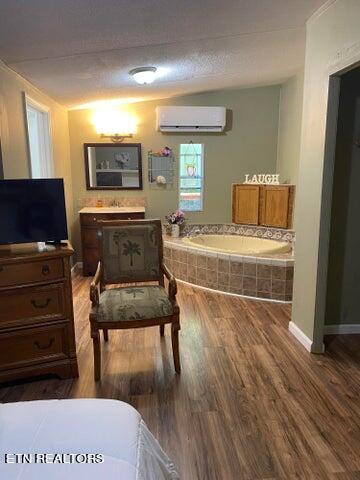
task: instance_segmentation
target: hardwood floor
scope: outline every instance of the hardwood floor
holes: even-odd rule
[[[246,300],[180,285],[178,296],[181,312],[180,344],[182,365],[181,376],[174,375],[169,326],[165,330],[165,336],[161,340],[158,328],[109,332],[109,343],[102,342],[103,374],[101,383],[95,384],[93,380],[93,360],[88,321],[89,300],[88,290],[91,279],[75,276],[74,283],[77,346],[80,378],[75,380],[45,379],[0,387],[0,402],[55,398],[104,397],[127,401],[140,411],[148,426],[164,449],[179,467],[182,479],[191,480],[309,479],[350,480],[360,479],[360,336],[329,337],[328,353],[320,356],[310,355],[287,331],[290,312],[288,305]]]

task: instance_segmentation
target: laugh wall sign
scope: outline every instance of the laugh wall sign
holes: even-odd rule
[[[275,185],[279,185],[279,174],[246,174],[244,183],[247,184],[256,184]]]

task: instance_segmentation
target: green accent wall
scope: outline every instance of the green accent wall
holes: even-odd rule
[[[284,182],[296,185],[298,176],[298,170],[300,154],[301,134],[301,125],[303,101],[303,95],[304,73],[302,69],[296,75],[285,82],[281,86],[279,113],[279,131],[278,144],[277,167],[281,182]]]
[[[231,222],[231,183],[242,182],[246,173],[276,173],[280,85],[247,89],[220,91],[203,94],[193,95],[158,101],[143,102],[124,106],[123,109],[129,112],[137,118],[138,125],[136,135],[129,141],[142,143],[144,191],[126,191],[110,192],[86,191],[83,151],[83,143],[106,141],[97,134],[92,123],[92,110],[73,110],[68,112],[69,120],[70,145],[73,188],[74,212],[72,231],[75,247],[79,252],[80,242],[78,212],[83,197],[114,196],[133,196],[146,197],[147,201],[146,214],[147,218],[163,218],[169,211],[178,208],[178,186],[176,181],[173,190],[160,190],[150,189],[147,180],[147,153],[151,148],[154,152],[165,146],[172,147],[178,162],[179,144],[191,142],[204,144],[204,212],[191,213],[187,215],[189,222],[218,223]],[[163,133],[156,131],[155,118],[155,108],[159,105],[225,106],[227,110],[227,127],[225,133],[213,134]],[[176,169],[176,180],[178,179],[178,163]]]

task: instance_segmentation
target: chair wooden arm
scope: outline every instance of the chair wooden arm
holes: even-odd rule
[[[99,305],[99,291],[98,286],[101,280],[103,271],[102,264],[99,260],[96,272],[92,282],[90,285],[90,298],[93,307]]]
[[[172,273],[169,270],[167,266],[163,263],[162,267],[163,271],[169,282],[168,293],[170,302],[174,305],[176,305],[177,284],[176,280]]]

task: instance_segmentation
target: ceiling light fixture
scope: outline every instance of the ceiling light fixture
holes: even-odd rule
[[[133,76],[134,80],[139,84],[145,85],[146,84],[150,84],[154,81],[156,74],[157,69],[154,67],[140,67],[134,69],[129,72],[129,74]]]

